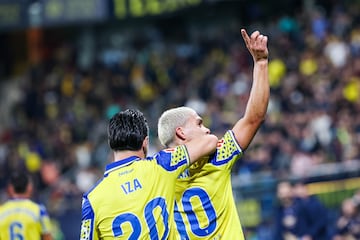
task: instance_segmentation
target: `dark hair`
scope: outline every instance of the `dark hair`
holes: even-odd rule
[[[146,120],[143,114],[138,110],[131,109],[127,109],[116,114],[109,120],[108,131],[108,141],[110,146],[112,150],[116,151],[123,150],[129,150],[136,151],[141,149],[144,139],[148,136],[149,128]]]
[[[14,172],[10,177],[10,183],[13,187],[15,192],[18,193],[25,193],[28,185],[29,184],[31,180],[29,175],[25,172]]]

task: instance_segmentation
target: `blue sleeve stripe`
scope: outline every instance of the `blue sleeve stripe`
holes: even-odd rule
[[[234,156],[238,155],[242,152],[236,151],[231,154],[233,155],[231,155],[227,158],[220,161],[217,161],[216,154],[215,156],[212,160],[211,162],[213,162],[211,163],[217,166],[223,165],[227,163],[234,158]]]
[[[87,196],[85,196],[83,197],[82,208],[82,220],[93,219],[94,219],[94,212],[89,200],[88,200]]]
[[[39,205],[40,209],[40,216],[43,217],[44,216],[48,216],[48,214],[44,205],[41,204]]]
[[[51,230],[47,228],[47,226],[44,221],[44,218],[48,218],[48,214],[46,210],[46,207],[44,205],[40,204],[39,203],[40,213],[40,223],[42,227],[42,233],[49,233],[50,231]]]

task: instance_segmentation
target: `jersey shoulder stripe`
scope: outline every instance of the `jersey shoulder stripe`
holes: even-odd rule
[[[231,161],[234,162],[239,159],[242,155],[243,153],[241,148],[237,142],[237,141],[232,130],[228,130],[225,134],[224,136],[218,143],[216,154],[211,157],[210,161],[211,163],[217,166],[218,166],[226,164]]]

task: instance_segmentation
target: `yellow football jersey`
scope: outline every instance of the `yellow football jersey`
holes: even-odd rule
[[[175,218],[178,235],[177,239],[183,240],[196,239],[208,239],[215,240],[219,239],[232,240],[244,240],[244,236],[242,230],[239,218],[233,197],[231,179],[231,169],[234,164],[242,155],[242,151],[236,140],[232,131],[227,131],[223,138],[219,141],[216,153],[207,158],[193,164],[188,171],[184,172],[177,181],[176,188]]]
[[[143,159],[133,157],[110,163],[107,167],[103,178],[93,189],[83,196],[82,211],[82,222],[80,239],[85,240],[92,239],[173,239],[169,224],[174,225],[174,220],[175,182],[180,173],[189,167],[189,157],[185,146],[178,147],[161,151],[154,156]]]
[[[34,240],[40,240],[42,234],[50,233],[50,227],[51,225],[49,217],[44,206],[27,199],[11,199],[4,203],[0,208],[0,239],[3,240],[20,239],[25,240],[29,239]]]

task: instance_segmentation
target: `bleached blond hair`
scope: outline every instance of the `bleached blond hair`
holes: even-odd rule
[[[168,147],[174,140],[176,128],[185,124],[190,117],[192,115],[197,113],[192,108],[186,107],[177,107],[165,111],[160,117],[158,121],[158,137],[160,141],[160,142],[163,146]]]

